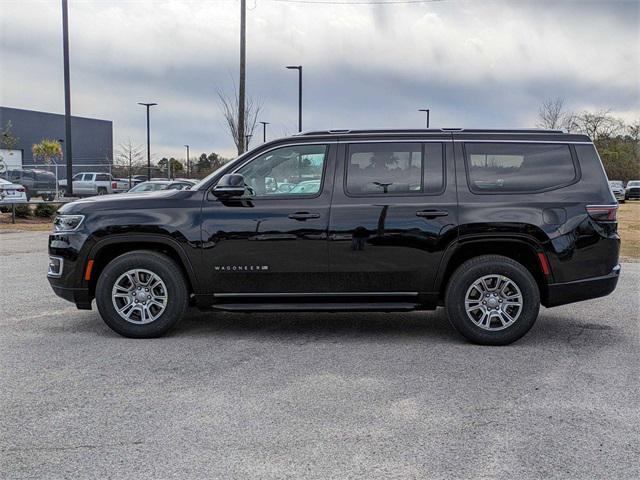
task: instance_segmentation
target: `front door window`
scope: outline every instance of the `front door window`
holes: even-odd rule
[[[256,158],[235,172],[243,175],[250,195],[255,197],[294,196],[316,196],[320,193],[327,149],[326,145],[302,145],[298,146],[288,146],[270,151]]]

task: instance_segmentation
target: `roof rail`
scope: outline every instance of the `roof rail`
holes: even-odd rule
[[[295,134],[297,136],[312,136],[335,135],[371,135],[375,134],[400,135],[405,134],[405,135],[429,133],[473,133],[498,134],[519,133],[542,134],[564,134],[563,130],[526,128],[514,129],[468,129],[456,127],[449,127],[447,128],[415,129],[361,129],[363,130],[341,129],[320,130],[300,132]]]

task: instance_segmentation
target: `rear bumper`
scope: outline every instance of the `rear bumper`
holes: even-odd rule
[[[604,276],[563,283],[549,284],[547,292],[547,299],[543,306],[547,307],[552,307],[605,296],[614,291],[618,282],[620,271],[620,265],[616,265],[610,274]]]

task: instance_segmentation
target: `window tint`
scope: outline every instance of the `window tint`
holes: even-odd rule
[[[575,168],[568,145],[555,144],[467,143],[465,147],[470,186],[473,191],[498,193],[505,192],[519,192],[536,191],[561,186],[571,183],[576,177]]]
[[[428,193],[438,193],[444,184],[442,143],[372,143],[370,144],[350,144],[348,151],[347,176],[347,192],[356,195],[362,195]]]
[[[94,179],[94,174],[88,173],[89,174],[84,174],[82,180],[85,181],[93,181]]]
[[[83,174],[81,173],[74,175],[72,178],[73,181],[78,181],[82,180]]]
[[[268,152],[256,158],[236,172],[243,175],[246,185],[250,187],[251,193],[256,196],[285,195],[316,195],[320,192],[327,148],[326,145],[303,145],[285,147]]]
[[[96,181],[110,181],[111,179],[109,174],[96,174]]]

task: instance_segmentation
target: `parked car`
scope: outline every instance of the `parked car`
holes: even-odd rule
[[[168,189],[171,190],[178,190],[189,189],[196,183],[191,181],[183,180],[178,181],[174,180],[157,180],[155,181],[151,181],[140,183],[129,190],[129,193],[145,193]]]
[[[609,184],[616,200],[620,203],[624,203],[626,198],[624,185],[622,181],[609,181]]]
[[[628,182],[625,191],[625,198],[629,200],[636,199],[640,199],[640,180],[633,180]]]
[[[0,178],[0,205],[27,203],[28,201],[26,194],[26,189],[21,185],[13,183],[2,178]]]
[[[156,181],[148,181],[140,183],[131,188],[127,193],[144,193],[153,192],[161,190],[166,190],[172,182],[168,180],[158,180]]]
[[[38,169],[9,169],[4,177],[9,181],[23,186],[28,200],[34,197],[42,197],[43,200],[51,201],[55,199],[57,188],[57,184],[55,175],[49,171]]]
[[[445,305],[451,324],[472,343],[503,346],[520,338],[534,325],[541,305],[551,307],[607,295],[616,288],[620,271],[617,207],[595,146],[587,136],[548,130],[369,130],[365,131],[317,131],[264,143],[209,175],[190,190],[165,190],[142,195],[95,197],[62,206],[49,239],[50,266],[48,276],[54,292],[82,309],[90,309],[94,298],[102,319],[116,332],[129,337],[157,337],[176,325],[190,304],[205,309],[232,311],[393,311],[426,310]],[[313,187],[283,192],[271,187],[269,179]]]
[[[122,179],[113,179],[110,173],[92,172],[84,172],[74,175],[72,179],[73,183],[73,195],[79,197],[111,194],[125,192],[129,190],[129,185],[128,180]],[[59,180],[59,187],[62,194],[65,194],[67,186],[67,179]]]

